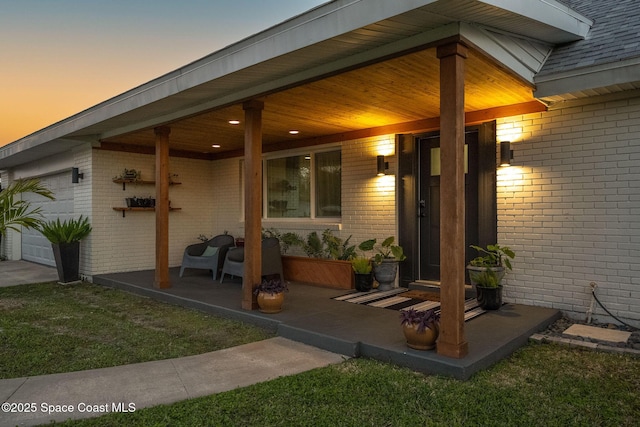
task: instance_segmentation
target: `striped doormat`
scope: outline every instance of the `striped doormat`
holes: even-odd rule
[[[375,290],[367,292],[354,292],[344,295],[332,298],[334,300],[363,305],[400,311],[407,310],[412,308],[418,311],[425,311],[433,308],[436,313],[440,313],[440,302],[421,298],[416,298],[416,294],[408,289],[404,288],[396,288],[388,291],[379,291]],[[485,310],[479,307],[476,299],[472,298],[465,300],[465,322],[485,313]]]

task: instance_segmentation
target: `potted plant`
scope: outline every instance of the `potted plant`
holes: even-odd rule
[[[78,219],[72,219],[61,222],[59,218],[56,220],[43,223],[40,229],[41,233],[51,242],[59,278],[61,282],[66,283],[80,280],[79,271],[79,259],[80,241],[89,235],[92,229],[87,218],[81,215]]]
[[[137,169],[127,169],[125,168],[122,173],[118,176],[114,177],[114,180],[119,180],[136,181],[141,179],[141,172],[136,170]]]
[[[318,258],[347,261],[355,256],[355,245],[349,246],[350,236],[345,240],[334,235],[330,228],[323,231],[320,237],[316,231],[309,233],[306,240],[302,240],[300,244],[302,248],[309,257]]]
[[[395,237],[391,236],[384,240],[381,244],[377,245],[377,239],[372,239],[362,242],[358,247],[364,251],[373,250],[377,251],[373,258],[373,269],[374,277],[379,282],[378,290],[391,290],[394,286],[398,268],[398,263],[406,258],[402,247],[394,244]]]
[[[414,309],[410,309],[401,311],[400,318],[407,344],[411,348],[419,350],[428,350],[434,348],[439,334],[439,320],[440,316],[432,309],[424,311],[418,311]]]
[[[471,245],[472,248],[478,251],[481,255],[471,261],[467,267],[471,284],[476,287],[477,300],[483,309],[491,310],[495,310],[500,308],[502,304],[502,281],[507,269],[511,270],[512,266],[510,260],[515,257],[515,253],[508,247],[503,247],[497,244],[491,244],[484,248],[475,245]]]
[[[354,272],[355,279],[354,281],[356,290],[363,292],[371,291],[373,283],[372,268],[370,259],[363,256],[359,256],[352,259],[351,262]]]
[[[261,312],[266,313],[277,313],[281,311],[284,298],[284,292],[288,291],[288,287],[284,281],[279,279],[273,279],[267,280],[265,279],[255,288],[254,293],[257,297],[257,301]]]

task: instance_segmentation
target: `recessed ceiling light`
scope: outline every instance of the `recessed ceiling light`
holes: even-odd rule
[[[240,121],[238,120],[229,120],[228,123],[232,125],[239,125],[240,123]]]
[[[213,143],[212,148],[221,148],[221,145],[219,144],[214,144]]]
[[[295,135],[299,134],[299,131],[297,130],[291,130],[290,129],[289,134]]]

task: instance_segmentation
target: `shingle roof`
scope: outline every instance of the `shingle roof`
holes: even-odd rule
[[[555,48],[537,76],[541,76],[569,71],[579,68],[615,62],[640,56],[640,2],[636,0],[561,0],[564,4],[594,21],[593,26],[586,39]]]

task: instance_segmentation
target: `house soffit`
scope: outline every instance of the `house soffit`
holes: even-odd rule
[[[439,61],[433,47],[352,70],[264,96],[263,127],[263,145],[268,146],[274,144],[293,148],[311,139],[331,135],[339,135],[363,129],[375,128],[439,117],[440,106]],[[241,152],[244,146],[244,130],[242,125],[230,125],[228,121],[234,119],[242,121],[244,117],[241,103],[237,103],[169,123],[171,129],[170,142],[172,149],[216,156],[227,151]],[[502,106],[526,103],[533,100],[531,85],[481,52],[471,48],[466,64],[465,95],[465,111],[479,111]],[[102,139],[107,143],[133,146],[154,147],[155,141],[153,128]],[[299,135],[289,135],[289,130],[299,130]],[[220,144],[220,149],[211,146]]]

